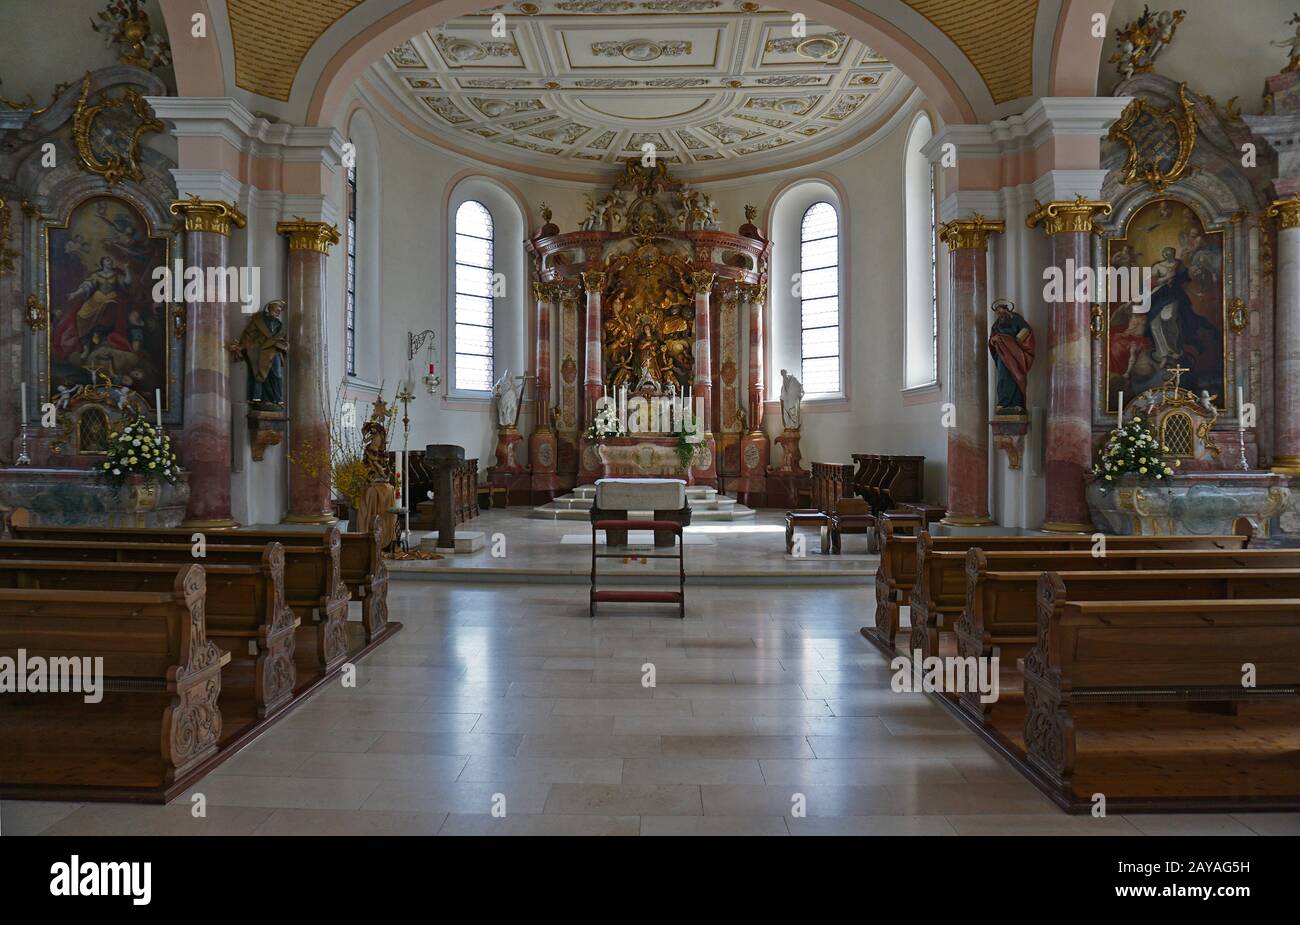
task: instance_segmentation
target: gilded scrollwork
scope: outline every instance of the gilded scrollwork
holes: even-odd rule
[[[165,126],[153,114],[143,96],[132,88],[127,88],[122,97],[116,98],[102,94],[98,103],[91,105],[89,101],[91,78],[89,72],[83,80],[72,122],[72,135],[79,163],[87,171],[102,177],[110,185],[125,179],[140,181],[145,178],[140,163],[140,143],[145,134],[164,131]],[[106,116],[119,121],[112,132],[97,130],[96,121]],[[105,139],[111,137],[117,143],[105,148]]]
[[[1187,84],[1183,82],[1179,85],[1177,102],[1165,108],[1159,108],[1143,97],[1134,98],[1110,129],[1107,137],[1126,146],[1129,155],[1122,169],[1122,182],[1126,185],[1144,181],[1157,191],[1162,191],[1187,173],[1195,144],[1198,123],[1193,106],[1188,97]]]

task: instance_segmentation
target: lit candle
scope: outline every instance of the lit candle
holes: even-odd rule
[[[157,429],[161,433],[163,424],[162,423],[162,407],[161,390],[156,388],[155,394]]]
[[[1124,400],[1124,394],[1122,390],[1118,393],[1118,407],[1119,425],[1122,426],[1123,422]]]
[[[20,386],[21,412],[20,427],[26,424],[27,420],[27,406],[26,383],[22,382]]]

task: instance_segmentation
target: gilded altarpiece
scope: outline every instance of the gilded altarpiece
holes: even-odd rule
[[[707,396],[706,448],[683,475],[692,483],[726,489],[740,474],[740,440],[747,412],[741,401],[740,383],[746,380],[742,301],[764,291],[771,245],[749,220],[735,233],[721,230],[717,207],[709,197],[672,176],[663,161],[649,168],[632,159],[607,192],[589,202],[591,213],[578,230],[563,233],[549,221],[525,243],[541,283],[571,283],[580,294],[575,304],[553,307],[559,318],[551,348],[561,483],[565,490],[605,475],[596,443],[583,435],[590,421],[589,388],[584,382],[589,350],[599,351],[599,394],[617,395],[621,389],[656,396],[682,395],[690,388],[693,397]],[[619,458],[642,458],[661,467],[677,437],[629,434],[615,439]],[[582,281],[600,280],[599,331],[588,331],[589,306]],[[707,377],[699,354],[701,330],[707,331]],[[698,279],[713,280],[706,292],[698,291]],[[700,307],[709,313],[708,325],[700,326]],[[766,435],[752,434],[752,439],[766,442]],[[546,495],[533,488],[538,501]]]

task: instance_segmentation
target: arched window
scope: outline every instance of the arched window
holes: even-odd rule
[[[802,382],[806,395],[836,395],[841,392],[839,255],[839,217],[834,204],[820,200],[808,207],[803,216],[800,231],[800,296]]]
[[[907,140],[904,171],[904,191],[906,271],[904,388],[917,388],[936,384],[938,377],[938,334],[936,268],[937,262],[934,169],[921,150],[932,138],[932,128],[928,117],[922,114],[913,124]]]
[[[357,227],[357,178],[355,156],[348,163],[346,173],[346,277],[344,314],[345,318],[345,366],[347,375],[353,376],[357,375],[356,351]]]
[[[491,391],[494,368],[493,218],[486,206],[475,200],[468,200],[459,205],[455,217],[454,339],[455,343],[454,388],[462,392],[487,392]]]

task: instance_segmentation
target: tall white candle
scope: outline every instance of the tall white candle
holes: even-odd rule
[[[155,391],[156,417],[158,431],[161,433],[163,424],[162,423],[162,407],[161,390],[156,388]]]
[[[27,406],[26,385],[25,381],[20,384],[20,395],[21,409],[20,428],[27,423]]]
[[[1122,390],[1118,393],[1118,414],[1119,424],[1121,427],[1123,423],[1124,401],[1124,394]]]
[[[1244,391],[1241,385],[1237,385],[1237,406],[1239,421],[1239,431],[1244,433],[1245,427],[1244,413],[1245,409],[1244,396]]]

